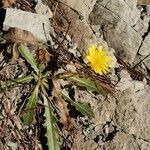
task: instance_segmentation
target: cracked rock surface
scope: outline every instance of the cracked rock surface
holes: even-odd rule
[[[61,0],[58,6],[54,6],[54,10],[58,8],[53,18],[57,20],[57,25],[65,32],[63,32],[54,26],[54,29],[57,34],[61,33],[59,38],[66,36],[64,44],[72,54],[81,57],[85,57],[88,52],[87,47],[91,44],[102,44],[104,48],[118,56],[133,67],[138,64],[138,68],[144,70],[145,77],[141,79],[134,79],[126,69],[121,69],[124,67],[118,63],[112,72],[108,75],[115,84],[116,91],[115,96],[109,95],[105,96],[80,89],[75,85],[70,85],[74,93],[74,99],[83,102],[89,103],[93,110],[95,118],[90,119],[85,117],[77,117],[77,125],[75,133],[72,137],[68,137],[64,140],[71,138],[73,139],[71,150],[150,150],[150,87],[146,81],[146,77],[150,76],[150,0],[70,0]],[[8,75],[14,77],[21,74],[26,75],[27,73],[27,67],[22,59],[18,62],[23,65],[22,69],[19,65],[14,65],[13,67]],[[18,102],[20,103],[20,94],[23,90],[25,96],[30,88],[25,89],[23,87],[19,89],[16,88],[10,96]],[[43,0],[44,4],[48,5],[53,11],[53,5],[51,1],[47,0]],[[73,72],[76,68],[73,68],[71,64],[65,67]],[[8,142],[8,145],[14,149],[18,149],[16,145]],[[1,76],[6,75],[7,78],[7,70],[9,66],[6,69],[2,71]],[[0,54],[0,60],[6,60],[3,53]],[[0,145],[0,150],[5,148]],[[8,128],[8,133],[10,132],[11,128]],[[27,140],[30,143],[29,139],[27,134]],[[10,55],[10,50],[6,51]],[[68,84],[64,82],[63,85]],[[6,141],[12,141],[9,139]],[[32,128],[35,129],[34,125]],[[29,147],[31,146],[27,143]]]
[[[95,119],[91,120],[80,118],[78,121],[84,123],[83,128],[80,128],[77,132],[73,149],[82,150],[150,150],[150,116],[149,118],[150,110],[150,87],[147,85],[145,80],[141,81],[133,80],[128,72],[124,71],[119,72],[120,79],[116,87],[118,91],[117,92],[118,97],[117,99],[110,97],[106,98],[99,96],[83,91],[76,90],[75,97],[77,100],[80,94],[80,99],[90,103],[94,110],[95,115]],[[147,57],[142,62],[142,66],[149,70],[150,68],[150,57],[148,56],[150,52],[150,28],[149,1],[139,0],[100,0],[88,2],[85,0],[80,1],[76,6],[77,1],[73,0],[70,4],[68,0],[63,0],[64,3],[70,6],[70,8],[63,6],[65,12],[71,21],[71,27],[68,33],[71,35],[73,42],[77,43],[81,52],[86,52],[87,48],[86,45],[97,42],[105,42],[106,47],[110,47],[114,49],[116,54],[128,63],[133,64],[140,62],[143,58]],[[67,27],[64,22],[62,27]],[[82,14],[83,18],[80,18]]]
[[[128,150],[146,150],[150,149],[150,125],[149,127],[150,121],[149,115],[150,111],[150,103],[149,99],[150,95],[150,87],[145,84],[145,82],[139,81],[133,81],[128,73],[122,70],[121,74],[122,78],[120,82],[118,83],[117,88],[120,89],[118,93],[119,97],[116,99],[109,97],[107,100],[101,97],[99,97],[86,93],[88,97],[85,97],[85,93],[80,92],[79,95],[84,95],[85,100],[89,102],[93,106],[95,114],[94,124],[90,123],[86,125],[85,120],[84,121],[86,128],[85,131],[83,127],[81,132],[80,130],[75,138],[75,143],[74,145],[75,149],[100,150],[108,149],[109,150],[119,150],[123,149]],[[83,135],[84,132],[84,137]]]
[[[107,2],[102,0],[97,0],[92,11],[89,16],[89,20],[92,25],[99,25],[99,27],[102,28],[103,33],[104,31],[104,36],[109,46],[114,48],[115,49],[117,54],[125,60],[130,62],[131,63],[133,62],[135,57],[141,46],[145,37],[149,31],[149,18],[147,14],[147,12],[144,7],[141,11],[137,7],[137,1],[135,0],[123,0],[125,1],[119,0],[108,0]],[[144,10],[145,14],[145,15],[141,17],[141,15]]]

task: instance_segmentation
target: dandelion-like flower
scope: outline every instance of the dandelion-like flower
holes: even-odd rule
[[[99,75],[106,74],[112,66],[111,64],[112,60],[112,57],[108,55],[107,51],[103,50],[102,47],[102,46],[97,47],[96,45],[92,45],[87,49],[89,50],[89,54],[86,58],[89,62],[90,67],[91,65],[92,70],[96,71],[94,72],[101,74]]]

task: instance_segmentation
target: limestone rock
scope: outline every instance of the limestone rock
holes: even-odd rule
[[[129,1],[129,0],[124,1],[120,0],[109,0],[106,4],[106,1],[102,0],[101,1],[97,1],[95,5],[94,9],[98,9],[98,7],[102,7],[110,11],[108,11],[112,17],[113,19],[113,16],[116,16],[120,19],[118,20],[122,20],[126,23],[132,26],[132,25],[136,24],[136,23],[138,20],[140,16],[140,12],[136,7],[136,0]],[[101,17],[100,12],[96,12],[100,14],[99,15],[98,17]]]
[[[42,1],[38,1],[38,3],[37,3],[35,8],[36,12],[40,14],[46,15],[49,17],[47,18],[52,18],[53,16],[53,14],[48,6],[42,3]]]
[[[122,81],[123,79],[123,78],[129,81],[130,81],[130,86],[127,86],[127,88],[124,88],[117,103],[116,112],[114,118],[115,121],[116,119],[116,123],[123,131],[128,133],[129,134],[135,135],[135,137],[147,140],[149,140],[150,136],[150,127],[149,129],[150,120],[149,116],[150,110],[150,100],[149,102],[150,92],[149,94],[150,87],[145,83],[141,81],[131,81],[131,78],[126,76],[122,77]],[[119,83],[118,86],[122,86],[123,85]]]
[[[146,55],[146,56],[138,55],[136,57],[134,61],[134,64],[139,64],[139,62],[141,62],[140,64],[140,66],[145,69],[145,65],[148,70],[150,70],[150,55]],[[146,58],[145,58],[146,57]],[[144,60],[143,59],[144,59]],[[142,62],[141,61],[142,61]]]
[[[10,8],[7,8],[6,10],[6,14],[5,19],[3,25],[4,30],[8,30],[10,28],[19,28],[19,29],[28,31],[32,33],[39,41],[43,42],[47,42],[47,38],[49,40],[51,39],[50,34],[50,26],[49,17],[48,19],[47,15],[43,15],[29,12],[24,11]],[[17,17],[17,22],[16,20]],[[44,30],[43,28],[44,26]]]
[[[143,20],[141,19],[138,20],[137,24],[133,27],[137,32],[141,34],[142,37],[146,32],[147,32],[149,24],[149,21],[150,19],[146,17],[145,16]]]
[[[83,54],[83,56],[87,54],[88,46],[91,44],[97,43],[97,39],[90,27],[84,20],[80,21],[82,20],[74,20],[73,22],[72,20],[71,28],[70,32],[69,32],[71,36],[73,41],[76,43],[77,43],[81,53]]]
[[[115,136],[112,141],[106,143],[105,148],[109,150],[133,150],[137,149],[136,150],[140,149],[143,150],[148,150],[150,148],[150,144],[147,142],[141,139],[138,140],[137,141],[133,135],[126,134],[125,132],[118,132]]]
[[[137,4],[140,5],[150,5],[150,1],[148,0],[137,0]]]
[[[140,12],[136,7],[136,1],[134,0],[133,1],[132,3],[130,2],[127,3],[127,1],[117,0],[111,0],[107,3],[106,8],[108,9],[115,14],[122,20],[126,23],[132,26],[132,25],[136,24],[136,23],[138,20],[140,16]],[[120,8],[121,6],[121,10]]]
[[[133,87],[133,84],[132,86],[130,75],[127,73],[128,72],[123,70],[120,74],[121,79],[117,85],[116,88],[118,90],[121,92],[122,92],[131,87]],[[127,84],[124,84],[125,83]]]
[[[150,70],[150,57],[146,58],[148,59],[145,59],[144,63],[149,70]]]
[[[120,0],[111,0],[106,3],[105,2],[107,1],[97,1],[92,12],[91,12],[89,16],[89,20],[92,25],[100,25],[103,30],[104,37],[108,43],[110,47],[114,48],[117,54],[125,60],[131,63],[132,63],[141,44],[142,40],[141,34],[145,34],[143,33],[146,32],[148,27],[148,23],[146,24],[141,20],[140,19],[140,11],[137,9],[136,4],[136,0],[131,1],[131,0],[122,1]],[[132,28],[135,27],[136,29]],[[142,30],[139,29],[143,28],[142,29]]]
[[[141,60],[146,57],[148,57],[143,61],[146,67],[150,70],[150,32],[145,38],[139,51],[139,53],[141,56],[140,60],[141,58]]]
[[[75,10],[81,15],[85,18],[87,18],[91,11],[92,11],[93,7],[96,2],[96,0],[89,0],[91,1],[87,0],[70,0],[72,1],[68,0],[62,0],[62,4],[63,3],[67,5],[73,9]]]
[[[139,51],[139,54],[143,56],[145,56],[149,54],[150,54],[150,32],[147,37],[146,35],[146,38],[145,38],[141,47]]]
[[[87,137],[78,132],[78,136],[75,139],[75,145],[80,149],[85,149],[89,150],[97,145],[96,149],[101,150],[105,149],[112,150],[121,150],[119,149],[132,150],[139,149],[144,150],[148,150],[150,147],[149,138],[150,140],[150,126],[149,128],[150,120],[149,116],[150,110],[150,100],[149,102],[150,92],[149,94],[150,87],[147,86],[145,82],[139,81],[133,81],[130,76],[126,71],[122,71],[121,74],[122,81],[119,82],[118,86],[122,87],[123,83],[124,85],[120,93],[118,92],[119,97],[116,99],[109,98],[105,99],[99,96],[95,96],[87,93],[85,97],[85,92],[80,91],[80,98],[84,101],[88,102],[92,104],[92,108],[94,108],[95,116],[94,120],[95,126],[94,131]],[[131,84],[124,84],[128,82]],[[76,99],[79,99],[77,96]]]
[[[120,21],[115,28],[106,28],[107,30],[105,34],[105,35],[107,39],[108,45],[114,48],[116,52],[117,55],[128,62],[132,63],[134,59],[141,44],[142,40],[142,39],[141,35],[137,32],[130,26],[126,24],[123,23],[125,22]]]
[[[116,116],[115,117],[117,121],[117,123],[124,131],[134,135],[138,138],[143,138],[141,139],[149,140],[150,130],[149,126],[150,122],[149,114],[150,112],[149,106],[150,107],[149,97],[150,95],[148,91],[150,90],[150,89],[146,88],[148,89],[142,92],[144,93],[136,93],[138,92],[132,93],[133,91],[130,89],[126,90],[119,101],[116,112]]]
[[[98,42],[98,40],[95,35],[94,35],[92,30],[90,26],[85,19],[79,19],[79,15],[67,6],[63,5],[61,5],[61,9],[65,12],[64,13],[67,17],[70,22],[70,26],[69,29],[68,34],[71,38],[72,41],[78,45],[78,48],[83,57],[85,57],[86,56],[88,51],[88,47],[90,44],[94,44]],[[60,14],[56,14],[61,20],[60,28],[63,28],[67,30],[68,26],[68,23],[64,21],[64,19]]]
[[[106,101],[104,97],[101,95],[99,95],[95,96],[94,94],[86,92],[87,91],[81,91],[77,89],[76,90],[75,95],[75,99],[80,100],[82,102],[86,102],[90,104],[93,109],[95,116],[95,123],[96,125],[101,124],[105,124],[108,120],[108,122],[111,121],[112,118],[114,113],[115,113],[116,106],[116,102],[115,98],[112,98],[108,97],[112,100],[108,101]]]

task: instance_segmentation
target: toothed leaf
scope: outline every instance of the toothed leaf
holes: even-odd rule
[[[22,118],[23,118],[23,123],[26,125],[30,125],[32,122],[35,116],[35,111],[36,105],[38,98],[38,94],[39,86],[38,83],[32,92],[31,95],[28,99],[27,106],[26,104],[25,112]]]
[[[13,81],[13,82],[21,84],[29,82],[34,78],[34,77],[30,75],[28,76],[17,78],[11,81]]]
[[[88,107],[90,106],[86,103],[82,103],[76,102],[70,98],[69,93],[65,90],[64,89],[61,93],[64,98],[65,99],[71,103],[72,105],[76,107],[76,109],[84,115],[88,116],[89,117],[94,117],[94,114],[91,108],[92,107]]]
[[[44,115],[45,117],[45,121],[44,125],[46,129],[46,135],[45,135],[47,138],[47,143],[49,150],[58,150],[60,149],[59,144],[59,133],[56,122],[57,122],[57,120],[55,116],[53,114],[53,110],[51,104],[49,103],[47,98],[43,95],[44,103],[45,107],[45,111]]]
[[[19,51],[21,54],[25,59],[31,66],[38,75],[39,70],[37,66],[36,60],[35,59],[28,48],[28,47],[22,44],[20,44],[19,48],[18,46]]]
[[[100,85],[98,85],[95,83],[89,78],[82,78],[78,76],[71,76],[73,77],[69,77],[69,79],[77,84],[78,86],[85,87],[87,90],[100,93],[103,93],[104,91]]]
[[[17,86],[16,85],[30,82],[33,78],[33,76],[25,76],[27,77],[23,77],[17,78],[12,80],[0,81],[0,91],[8,87],[8,88],[13,86]]]

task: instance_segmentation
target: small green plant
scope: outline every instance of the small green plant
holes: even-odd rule
[[[55,150],[60,149],[59,138],[59,129],[57,125],[58,120],[55,115],[54,110],[57,112],[55,105],[55,101],[54,100],[49,98],[47,91],[51,90],[50,89],[49,87],[53,85],[49,85],[49,79],[53,81],[53,80],[57,80],[58,76],[54,76],[51,72],[51,70],[46,70],[45,72],[45,65],[40,64],[42,63],[37,63],[36,59],[34,57],[31,53],[27,46],[20,44],[18,48],[19,51],[21,55],[30,65],[32,69],[31,73],[27,76],[10,80],[6,81],[1,81],[0,84],[0,91],[2,91],[6,88],[17,86],[27,83],[32,83],[33,87],[32,85],[31,93],[29,93],[29,97],[27,97],[27,102],[25,106],[24,112],[22,116],[22,120],[25,125],[30,125],[33,121],[35,118],[37,108],[37,104],[40,99],[42,98],[43,100],[43,104],[45,108],[45,114],[44,112],[45,121],[44,125],[46,129],[46,130],[47,143],[49,150]],[[94,113],[90,107],[87,103],[82,103],[75,101],[69,96],[69,92],[65,89],[63,89],[59,92],[61,93],[57,93],[59,98],[64,98],[65,102],[70,104],[74,106],[81,113],[89,117],[94,117]],[[103,89],[98,85],[97,85],[93,82],[91,78],[84,78],[77,75],[72,75],[67,77],[63,76],[63,80],[64,78],[69,81],[74,83],[79,86],[83,87],[90,91],[100,93],[104,93]],[[61,110],[59,114],[63,111]]]

